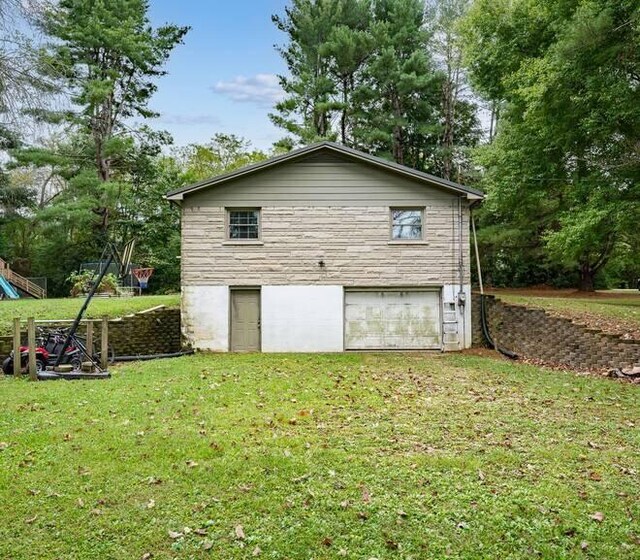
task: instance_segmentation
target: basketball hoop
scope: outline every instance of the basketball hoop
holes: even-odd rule
[[[140,289],[147,289],[149,279],[152,275],[155,269],[152,268],[138,268],[131,271],[138,282]]]

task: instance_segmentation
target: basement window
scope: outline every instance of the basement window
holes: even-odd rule
[[[391,208],[391,240],[398,241],[419,241],[423,240],[423,216],[424,212],[422,208]]]
[[[236,241],[249,240],[256,240],[260,239],[260,209],[227,209],[227,239]]]

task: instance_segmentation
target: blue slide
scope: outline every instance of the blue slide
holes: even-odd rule
[[[20,296],[13,286],[0,274],[0,290],[4,291],[7,297],[11,299],[19,299]]]

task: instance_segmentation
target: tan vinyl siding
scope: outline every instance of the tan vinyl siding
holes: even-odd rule
[[[454,195],[436,186],[431,187],[391,172],[381,170],[365,164],[324,156],[287,163],[185,196],[184,204],[188,206],[297,206],[310,205],[327,206],[418,205],[427,200],[450,200]]]

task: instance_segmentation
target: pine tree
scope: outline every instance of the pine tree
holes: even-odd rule
[[[285,17],[274,15],[272,19],[278,29],[287,35],[289,42],[286,46],[278,49],[289,69],[290,77],[280,76],[280,83],[287,97],[275,107],[276,113],[269,115],[273,122],[295,136],[301,143],[308,143],[321,139],[335,139],[332,123],[333,113],[341,107],[334,100],[337,90],[329,71],[330,64],[326,46],[332,32],[339,21],[338,17],[341,0],[293,0],[291,6],[285,8]]]
[[[153,80],[165,74],[163,67],[174,47],[181,42],[189,28],[166,24],[154,30],[148,21],[148,2],[144,0],[61,0],[58,4],[50,6],[42,21],[43,30],[53,39],[41,52],[41,67],[47,76],[58,81],[62,90],[70,93],[71,111],[44,114],[44,118],[49,121],[69,123],[80,135],[86,135],[87,149],[92,153],[96,181],[93,186],[102,202],[94,211],[99,217],[103,231],[107,228],[110,209],[105,199],[119,189],[108,186],[113,179],[114,166],[123,165],[133,140],[126,135],[125,121],[132,117],[150,118],[156,115],[148,108],[148,102],[157,88]],[[92,183],[86,176],[86,186],[90,187]]]
[[[424,154],[423,142],[430,132],[430,124],[435,122],[439,96],[436,71],[428,51],[429,36],[424,25],[424,8],[422,0],[375,0],[373,4],[372,33],[374,37],[376,48],[363,70],[362,83],[353,96],[359,108],[355,134],[357,144],[377,153],[390,157],[399,163],[419,167]]]

